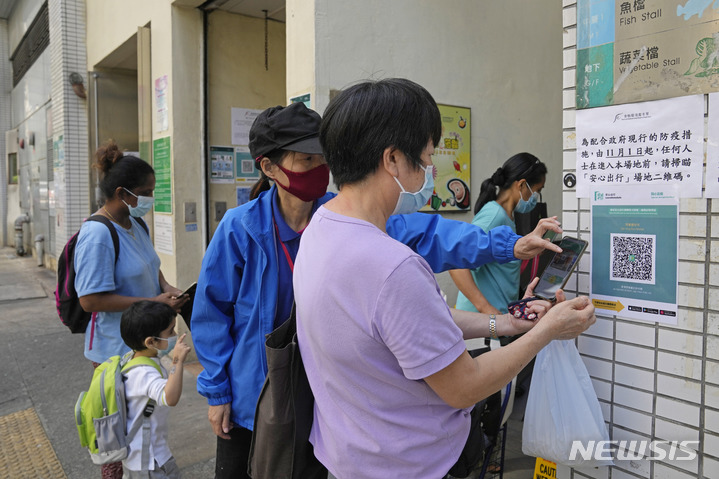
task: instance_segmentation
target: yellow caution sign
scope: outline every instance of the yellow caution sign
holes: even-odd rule
[[[536,459],[533,479],[557,479],[557,472],[556,463],[537,457]]]
[[[624,305],[619,301],[608,301],[604,300],[592,299],[593,305],[597,308],[610,310],[618,312],[624,309]]]

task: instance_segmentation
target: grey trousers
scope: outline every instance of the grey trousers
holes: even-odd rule
[[[123,479],[181,479],[180,471],[173,456],[166,463],[151,471],[132,471],[126,468],[123,462]]]

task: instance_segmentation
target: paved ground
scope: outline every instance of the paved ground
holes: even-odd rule
[[[99,467],[92,464],[86,451],[80,447],[74,422],[73,409],[79,393],[89,385],[93,366],[83,357],[83,335],[72,334],[60,321],[55,311],[54,295],[55,272],[37,266],[33,258],[17,258],[12,248],[0,248],[0,365],[0,449],[0,478],[17,479],[86,479],[100,477]],[[185,479],[213,478],[215,440],[206,418],[206,402],[195,390],[196,375],[201,368],[196,364],[185,370],[182,399],[171,413],[170,446]],[[531,479],[535,460],[521,454],[521,421],[524,405],[521,399],[516,402],[508,427],[504,477],[508,479]]]
[[[74,420],[73,409],[80,391],[88,388],[92,374],[92,364],[83,357],[83,335],[73,334],[61,323],[56,313],[54,300],[55,272],[36,266],[34,258],[17,258],[11,248],[0,248],[0,365],[0,447],[0,477],[11,479],[87,479],[100,477],[99,466],[92,465],[87,451],[80,447]],[[171,413],[170,446],[185,478],[212,478],[214,469],[215,438],[206,419],[207,409],[205,400],[195,391],[196,373],[185,370],[182,399]]]

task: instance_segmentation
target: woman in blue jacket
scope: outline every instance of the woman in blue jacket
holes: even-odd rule
[[[264,381],[267,369],[264,345],[265,336],[289,317],[293,301],[292,273],[301,235],[317,208],[336,195],[325,192],[329,182],[329,173],[319,141],[320,116],[299,102],[286,107],[279,106],[267,109],[257,117],[250,131],[250,150],[263,176],[252,192],[253,201],[227,211],[214,234],[204,258],[195,297],[192,318],[193,343],[204,370],[197,378],[198,392],[209,400],[208,416],[217,437],[216,478],[247,477],[247,466],[256,403]],[[488,234],[468,223],[443,219],[440,215],[413,214],[392,216],[387,224],[387,234],[411,247],[425,258],[435,272],[456,268],[467,268],[494,261],[501,262],[531,258],[546,248],[557,250],[556,246],[541,237],[548,228],[560,232],[556,219],[543,220],[535,232],[521,239],[508,228],[497,228]]]

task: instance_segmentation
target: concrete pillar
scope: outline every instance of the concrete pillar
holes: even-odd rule
[[[11,113],[11,104],[10,93],[12,86],[12,69],[9,57],[8,21],[4,19],[0,19],[0,225],[2,225],[0,232],[0,245],[4,246],[8,245],[8,236],[7,232],[8,226],[8,207],[7,203],[8,195],[7,160],[5,138],[5,133],[11,126],[10,111]]]
[[[56,237],[55,251],[60,251],[70,236],[80,228],[83,219],[90,214],[89,187],[89,158],[87,112],[87,103],[74,92],[70,80],[71,72],[81,75],[84,85],[88,86],[86,51],[85,0],[48,0],[49,16],[51,71],[51,86],[53,134],[53,142],[60,147],[63,153],[60,158],[55,157],[56,213],[55,221]]]

